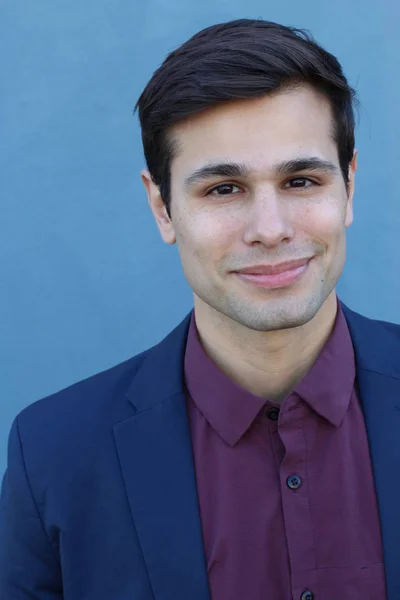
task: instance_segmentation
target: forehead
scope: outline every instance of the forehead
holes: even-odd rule
[[[310,155],[337,161],[337,149],[333,137],[333,121],[331,108],[328,100],[310,87],[302,87],[281,92],[255,99],[236,101],[211,108],[174,127],[171,133],[178,143],[179,150],[171,166],[175,176],[184,175],[188,169],[195,168],[206,161],[227,159],[247,164],[256,169],[264,169],[278,161],[290,160],[299,155]]]

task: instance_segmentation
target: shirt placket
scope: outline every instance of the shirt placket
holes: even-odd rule
[[[280,466],[280,479],[283,515],[287,541],[291,573],[291,580],[293,600],[301,600],[307,598],[319,599],[317,572],[316,555],[311,508],[310,488],[307,472],[309,467],[307,463],[306,422],[309,409],[298,397],[294,396],[287,399],[282,408],[278,425],[278,432],[284,446],[285,454]]]

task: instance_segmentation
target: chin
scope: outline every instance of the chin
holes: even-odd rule
[[[290,329],[303,326],[314,318],[323,304],[318,296],[313,296],[308,299],[299,297],[297,300],[293,295],[286,298],[278,298],[265,302],[260,306],[250,302],[245,304],[227,307],[223,312],[228,316],[245,327],[258,331],[272,331]]]

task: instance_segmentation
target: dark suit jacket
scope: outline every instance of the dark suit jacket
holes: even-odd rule
[[[24,409],[14,422],[10,433],[8,467],[3,483],[0,505],[0,600],[6,600],[129,600],[210,600],[202,539],[190,438],[183,386],[183,359],[190,314],[161,343],[124,363],[72,386]],[[388,600],[400,600],[400,326],[368,319],[343,306],[355,349],[358,387],[368,431],[382,529]]]

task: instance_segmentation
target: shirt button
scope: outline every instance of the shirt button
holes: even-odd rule
[[[279,412],[280,412],[279,408],[273,407],[275,408],[270,408],[267,412],[267,416],[270,420],[275,421],[277,421],[279,416]]]
[[[287,484],[290,489],[295,490],[297,489],[301,486],[302,482],[300,477],[296,475],[292,475],[287,478]],[[300,600],[310,600],[306,597],[305,597]],[[312,600],[312,599],[313,598],[309,599]]]
[[[314,600],[314,594],[309,590],[307,590],[302,593],[300,600]]]

